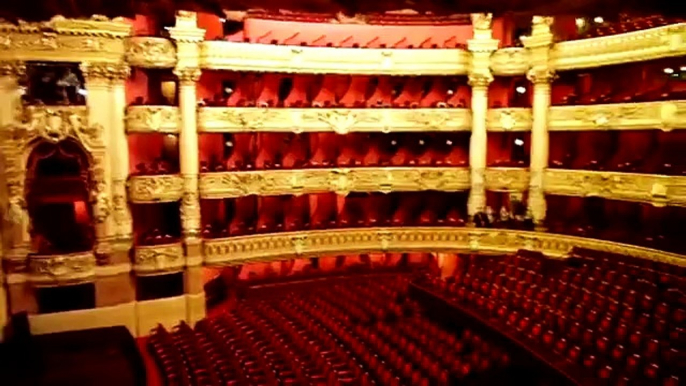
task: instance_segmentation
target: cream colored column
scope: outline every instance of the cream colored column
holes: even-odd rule
[[[469,72],[469,83],[472,88],[471,108],[472,112],[472,131],[470,139],[469,159],[470,163],[471,186],[468,204],[468,215],[472,218],[475,214],[485,211],[486,204],[484,176],[486,165],[487,139],[487,130],[488,88],[493,79],[490,69],[490,57],[497,48],[499,42],[492,38],[491,24],[492,14],[471,14],[475,38],[468,40],[468,49],[472,54],[472,60]]]
[[[181,215],[186,253],[186,261],[185,282],[187,322],[192,323],[205,317],[205,299],[201,274],[202,254],[200,231],[200,207],[198,189],[199,157],[199,150],[197,128],[197,102],[196,83],[199,79],[201,74],[199,63],[199,44],[203,41],[205,31],[197,27],[197,15],[192,12],[181,11],[177,14],[175,27],[170,30],[170,36],[175,40],[177,47],[177,65],[174,71],[179,81],[179,106],[181,118],[181,125],[179,145],[180,149],[180,169],[184,183],[184,191],[181,207]]]
[[[114,230],[115,239],[112,244],[115,254],[125,254],[131,247],[133,238],[132,221],[131,213],[128,204],[126,184],[129,172],[129,152],[125,124],[126,97],[125,82],[130,74],[130,68],[123,64],[116,69],[112,79],[111,88],[112,103],[111,118],[110,154],[112,182],[111,189]]]
[[[544,188],[544,176],[548,165],[549,151],[548,114],[550,103],[551,83],[554,75],[549,62],[550,48],[553,42],[553,36],[550,30],[552,18],[537,16],[533,18],[532,35],[521,39],[529,52],[531,67],[526,77],[533,83],[532,125],[530,159],[530,178],[528,202],[528,209],[537,229],[543,229],[546,213],[546,204]]]
[[[119,66],[107,63],[89,63],[83,62],[81,68],[86,82],[88,115],[88,126],[99,128],[102,136],[102,147],[96,151],[91,150],[92,154],[91,177],[93,181],[92,201],[94,217],[96,242],[95,253],[99,260],[107,262],[112,251],[111,244],[115,238],[115,228],[113,218],[111,214],[111,183],[112,179],[111,170],[112,160],[108,157],[112,147],[111,141],[112,135],[112,105],[111,80],[118,70]]]
[[[0,148],[4,162],[3,166],[4,176],[1,180],[7,187],[7,196],[0,195],[0,202],[8,207],[3,223],[2,232],[3,241],[6,241],[4,253],[5,266],[13,271],[22,269],[25,264],[27,256],[30,250],[30,221],[24,198],[24,173],[25,165],[22,164],[24,158],[23,149],[18,147],[15,141],[3,140],[0,144]],[[0,131],[12,130],[14,124],[20,124],[21,104],[21,94],[19,86],[19,79],[25,75],[25,65],[21,62],[0,62]],[[11,138],[8,136],[3,134],[1,138]]]

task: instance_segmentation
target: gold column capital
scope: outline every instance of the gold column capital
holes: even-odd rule
[[[19,78],[25,75],[26,71],[26,64],[22,61],[13,61],[0,61],[0,76],[10,76]]]
[[[201,70],[197,67],[185,67],[183,68],[178,68],[174,69],[173,73],[178,79],[180,83],[185,84],[192,83],[196,83],[199,79],[201,75]]]
[[[529,81],[536,85],[541,84],[550,84],[556,77],[554,70],[547,68],[532,68],[527,72],[526,76]]]

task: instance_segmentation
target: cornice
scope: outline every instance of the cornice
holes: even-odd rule
[[[382,132],[465,131],[471,130],[471,113],[469,109],[425,108],[411,109],[331,109],[309,108],[292,109],[278,108],[242,108],[220,107],[205,107],[198,110],[198,131],[203,132],[253,132],[258,131],[281,132],[295,132],[293,133],[332,131],[341,134],[352,132]]]
[[[686,55],[686,22],[655,28],[601,37],[562,42],[555,44],[551,51],[551,63],[556,71],[604,66],[625,63],[651,60],[668,57],[674,57]]]
[[[549,109],[548,116],[548,126],[550,131],[595,130],[622,129],[626,130],[633,129],[661,129],[666,131],[674,129],[686,129],[686,100],[677,100],[674,101],[592,105],[580,106],[554,106]]]
[[[179,175],[151,175],[149,176],[131,176],[127,184],[129,200],[133,203],[145,203],[174,202],[180,200],[184,193],[183,178]]]
[[[210,199],[237,197],[249,195],[276,195],[291,194],[295,195],[326,192],[335,192],[339,194],[346,194],[350,192],[381,192],[434,190],[443,191],[462,191],[470,188],[469,172],[468,168],[443,167],[397,167],[369,168],[356,168],[283,170],[205,173],[200,175],[199,190],[201,198]]]
[[[129,106],[126,110],[126,129],[127,133],[160,133],[175,134],[179,133],[180,127],[180,116],[178,107],[175,106],[147,105],[141,106]]]
[[[151,275],[182,271],[185,267],[184,252],[181,242],[169,244],[146,246],[136,246],[134,249],[134,264],[133,268],[137,275]]]
[[[85,61],[118,62],[122,60],[125,50],[123,38],[131,34],[131,25],[120,18],[110,20],[101,16],[95,16],[89,20],[66,19],[60,16],[56,16],[48,22],[36,23],[28,23],[21,21],[17,25],[8,23],[0,23],[0,60],[79,62]]]
[[[131,66],[143,68],[174,68],[177,62],[176,53],[176,49],[172,41],[168,39],[159,37],[130,37],[126,39],[126,51],[125,56],[126,60]]]
[[[50,286],[79,283],[92,281],[95,277],[95,272],[96,260],[92,251],[78,253],[50,255],[29,255],[28,269],[29,273],[28,280],[37,286]]]
[[[489,109],[487,112],[487,129],[490,131],[531,131],[533,121],[531,108],[498,108],[496,109]]]
[[[501,167],[489,167],[485,169],[484,173],[485,189],[493,191],[500,191],[513,192],[526,191],[529,187],[530,177],[529,168]]]
[[[222,70],[299,73],[317,73],[391,75],[463,75],[467,73],[470,56],[466,50],[458,49],[398,49],[311,47],[246,43],[223,41],[205,41],[200,44],[200,64],[203,69]]]
[[[658,206],[672,205],[677,206],[686,206],[686,177],[678,176],[653,175],[636,173],[602,172],[578,170],[547,169],[544,175],[544,191],[549,194],[584,197],[600,197],[608,199],[648,203]]]
[[[205,265],[238,265],[247,263],[275,261],[295,257],[311,257],[334,254],[386,252],[482,252],[513,253],[521,249],[535,250],[555,258],[565,258],[575,246],[609,252],[682,266],[686,266],[686,256],[635,246],[607,241],[558,234],[499,229],[430,227],[404,227],[400,228],[371,228],[320,230],[256,235],[219,239],[204,239]]]

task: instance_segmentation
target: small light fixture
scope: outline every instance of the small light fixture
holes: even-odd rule
[[[686,64],[685,66],[681,66],[680,69],[680,71],[685,72],[686,72]]]
[[[83,96],[87,96],[88,93],[86,89],[80,88],[78,88],[77,92],[78,94]]]
[[[233,142],[231,141],[226,141],[225,144],[226,147],[233,147]]]
[[[233,89],[229,87],[226,87],[224,90],[225,93],[227,94],[231,94],[233,93]]]
[[[674,73],[674,69],[672,68],[664,68],[663,71],[665,74],[672,74]]]
[[[454,144],[453,143],[451,140],[446,140],[446,144],[450,146]]]
[[[392,146],[396,146],[397,145],[397,141],[395,140],[393,140],[390,142]]]
[[[454,94],[454,90],[451,89],[447,91],[447,95],[453,96],[452,95]]]
[[[598,24],[604,23],[604,18],[600,16],[598,16],[594,18],[593,21]]]
[[[517,137],[514,141],[515,145],[519,146],[523,146],[524,145],[524,141],[522,139],[518,138]]]
[[[418,142],[419,145],[422,146],[426,143],[425,142],[423,139],[420,139]]]
[[[20,86],[18,90],[20,96],[21,95],[26,95],[27,93],[27,87],[23,86]]]
[[[575,23],[577,27],[578,28],[582,28],[584,27],[586,23],[586,19],[584,18],[577,18],[575,19]]]
[[[226,19],[225,18],[221,18],[218,20],[222,23],[225,23],[226,21]]]
[[[526,91],[526,87],[522,86],[517,86],[519,87],[516,87],[515,91],[520,94],[525,94],[527,90]]]

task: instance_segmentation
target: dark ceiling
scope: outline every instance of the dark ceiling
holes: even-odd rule
[[[212,12],[220,15],[223,9],[234,10],[259,9],[285,9],[295,11],[322,12],[335,12],[342,11],[350,15],[357,13],[374,13],[392,10],[411,9],[421,12],[431,12],[441,15],[477,12],[490,12],[497,14],[512,12],[524,15],[544,14],[549,15],[567,14],[593,16],[615,16],[620,13],[639,14],[659,14],[678,17],[686,16],[686,0],[680,0],[451,0],[206,0],[34,0],[0,0],[0,17],[11,20],[21,19],[28,20],[46,20],[57,14],[67,17],[85,17],[95,14],[102,14],[110,17],[121,16],[131,16],[137,13],[158,15],[164,18],[170,17],[178,9]]]

